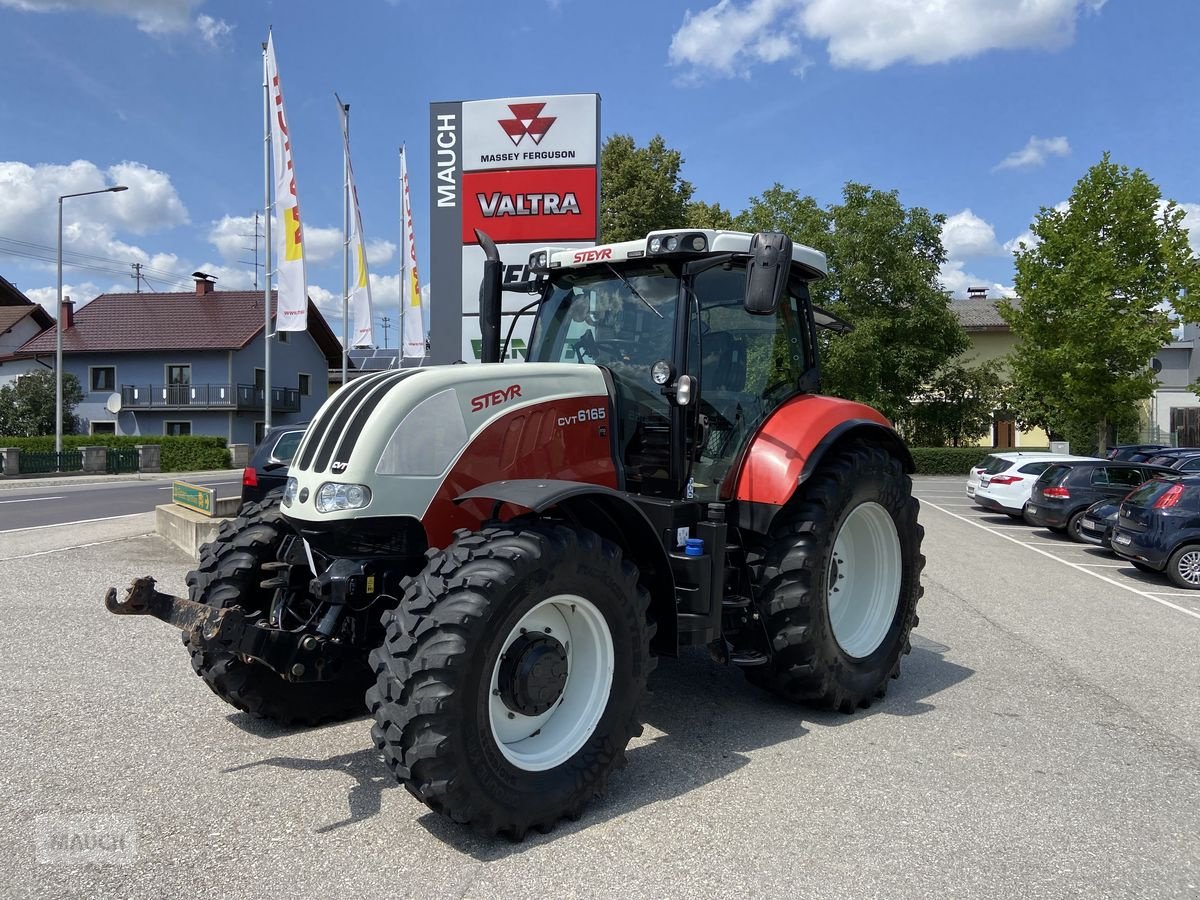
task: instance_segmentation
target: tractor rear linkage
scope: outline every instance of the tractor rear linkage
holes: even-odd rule
[[[109,612],[120,615],[146,615],[155,617],[181,630],[193,644],[203,639],[204,643],[266,666],[290,682],[326,681],[336,676],[348,654],[343,644],[318,635],[297,633],[274,628],[247,619],[237,607],[221,609],[156,591],[154,578],[147,576],[134,580],[123,600],[118,601],[116,588],[109,588],[105,596],[105,605]]]

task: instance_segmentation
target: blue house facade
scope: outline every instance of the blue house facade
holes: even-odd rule
[[[78,377],[85,397],[75,410],[84,433],[130,435],[212,435],[226,438],[229,443],[257,444],[265,427],[266,384],[262,292],[216,292],[207,279],[198,279],[195,293],[102,295],[76,312],[69,304],[64,310],[64,371]],[[309,303],[307,331],[276,333],[271,340],[271,425],[309,421],[327,397],[330,363],[340,365],[341,346],[316,308]],[[55,331],[53,327],[24,345],[17,353],[54,368]]]

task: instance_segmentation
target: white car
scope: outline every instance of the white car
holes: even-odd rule
[[[995,454],[996,459],[980,473],[979,480],[972,497],[976,506],[990,511],[1003,513],[1015,517],[1021,517],[1024,506],[1040,474],[1052,465],[1059,462],[1087,460],[1093,457],[1045,453],[1031,454]]]
[[[974,499],[977,490],[984,475],[1000,474],[1010,467],[1016,459],[1035,459],[1045,457],[1052,457],[1056,455],[1046,451],[1012,451],[987,455],[982,461],[970,470],[966,487],[966,495],[968,499]]]

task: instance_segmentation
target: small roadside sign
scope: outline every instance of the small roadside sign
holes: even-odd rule
[[[175,504],[210,517],[214,514],[214,489],[179,481],[174,481],[172,488],[172,500]]]

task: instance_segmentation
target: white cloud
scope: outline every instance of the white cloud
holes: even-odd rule
[[[668,53],[671,64],[690,66],[694,73],[704,72],[726,76],[746,74],[753,63],[772,63],[800,55],[799,39],[800,35],[796,0],[751,0],[747,3],[736,3],[731,0],[719,0],[718,4],[696,13],[686,10],[683,24],[673,37]]]
[[[971,209],[967,208],[948,218],[943,225],[941,234],[943,246],[948,257],[952,259],[963,259],[975,257],[998,255],[1003,251],[996,239],[994,228],[991,224],[974,214]]]
[[[100,190],[117,183],[128,185],[128,191],[70,198],[63,201],[63,234],[64,264],[70,269],[83,266],[100,267],[108,274],[124,274],[124,266],[136,262],[172,273],[177,262],[173,254],[153,254],[121,239],[118,233],[149,234],[189,222],[187,212],[167,174],[134,162],[124,162],[103,170],[90,161],[78,160],[67,165],[29,165],[19,162],[0,162],[0,236],[8,240],[4,246],[14,248],[13,239],[27,243],[20,245],[41,258],[41,267],[51,268],[54,253],[28,247],[29,243],[52,249],[57,241],[57,198],[62,195]]]
[[[94,282],[88,281],[83,282],[63,283],[63,296],[74,301],[77,309],[106,291]],[[53,285],[24,291],[25,295],[31,300],[43,306],[52,317],[56,317],[57,293],[57,287]],[[113,285],[107,291],[125,290],[125,286]]]
[[[232,32],[234,27],[223,20],[214,18],[203,13],[195,19],[195,26],[205,41],[214,47],[220,46],[222,38]]]
[[[1189,242],[1194,253],[1200,254],[1200,203],[1177,203],[1178,207],[1183,210],[1185,214],[1182,223],[1183,227],[1189,231]]]
[[[194,28],[204,41],[215,47],[219,46],[222,38],[231,33],[234,27],[224,20],[204,14],[192,18],[192,10],[204,4],[204,0],[85,0],[0,0],[0,7],[6,7],[24,12],[43,13],[88,12],[110,15],[126,16],[134,20],[139,30],[150,35],[161,36],[189,31]]]
[[[954,298],[961,299],[966,297],[969,288],[986,287],[989,297],[1003,296],[1007,297],[1016,296],[1012,286],[1006,285],[996,282],[990,282],[986,279],[966,272],[964,262],[960,260],[948,260],[943,266],[939,274],[939,280],[944,290],[948,291]]]
[[[668,57],[672,64],[689,66],[693,75],[745,75],[754,63],[771,63],[800,55],[800,37],[825,45],[833,66],[878,70],[897,63],[931,64],[972,57],[991,50],[1024,48],[1055,49],[1071,44],[1079,15],[1100,10],[1106,0],[1024,0],[1002,4],[993,0],[861,0],[852,3],[842,0],[722,0],[698,12],[686,11],[683,23],[672,39]]]
[[[1030,250],[1034,248],[1040,243],[1040,239],[1032,231],[1027,229],[1003,244],[1003,250],[1009,254],[1020,251],[1022,242],[1025,246],[1024,250]],[[1070,200],[1062,200],[1052,208],[1059,213],[1066,213],[1070,207]]]
[[[1010,154],[993,168],[993,171],[1008,169],[1033,168],[1044,165],[1048,157],[1055,156],[1064,157],[1069,155],[1071,151],[1068,140],[1065,136],[1046,138],[1031,136],[1026,145],[1022,148]]]
[[[368,266],[382,265],[390,261],[396,253],[397,245],[390,241],[385,240],[367,241],[366,254]]]

